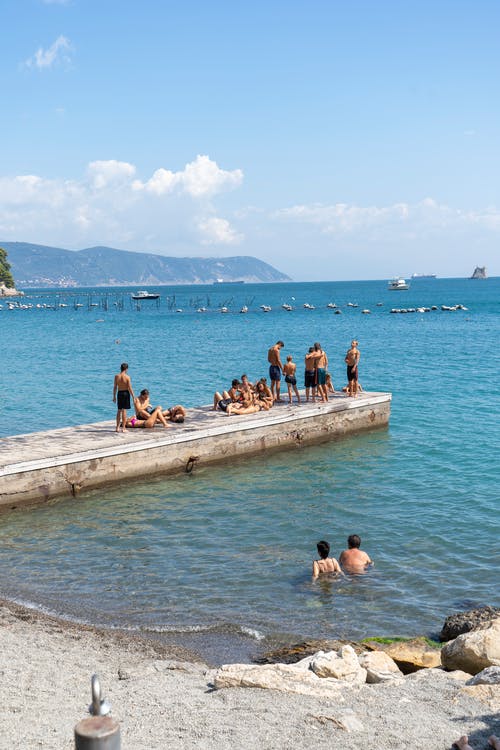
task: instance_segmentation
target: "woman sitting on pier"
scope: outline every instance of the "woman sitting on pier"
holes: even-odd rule
[[[272,394],[266,383],[262,380],[258,380],[255,386],[255,401],[258,406],[262,410],[268,411],[273,405],[273,399]]]

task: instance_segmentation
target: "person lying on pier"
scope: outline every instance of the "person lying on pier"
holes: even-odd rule
[[[126,428],[153,428],[158,421],[166,428],[170,427],[162,413],[160,407],[157,407],[147,419],[142,419],[135,416],[127,419],[126,424]]]
[[[350,573],[364,573],[368,567],[375,565],[368,555],[368,554],[360,549],[361,539],[357,534],[353,534],[348,537],[348,549],[343,551],[340,556],[339,561],[343,569]]]
[[[256,401],[256,397],[248,385],[244,384],[240,384],[240,398],[237,402],[229,403],[225,410],[227,415],[236,414],[250,414],[260,411],[260,407]]]
[[[161,413],[157,415],[157,422],[164,424],[164,420],[168,420],[172,422],[180,423],[184,422],[186,415],[186,409],[180,405],[176,405],[164,410],[162,406],[154,407],[150,404],[148,389],[143,389],[138,397],[134,399],[134,405],[137,418],[141,420],[147,420],[152,413],[159,409]]]
[[[259,407],[262,410],[268,411],[273,405],[273,399],[272,394],[266,383],[260,380],[256,383],[254,392],[255,398],[255,402]]]
[[[326,541],[323,540],[317,543],[317,548],[320,559],[313,561],[312,575],[314,580],[323,574],[342,574],[341,568],[337,560],[334,558],[329,557],[330,549],[330,544]]]
[[[233,379],[231,388],[227,391],[223,391],[223,393],[215,392],[213,402],[213,410],[219,409],[226,412],[229,405],[236,402],[241,401],[241,391],[240,389],[241,385],[238,379]]]
[[[184,423],[187,413],[185,408],[181,405],[174,405],[168,409],[163,411],[163,416],[168,420],[175,423]]]

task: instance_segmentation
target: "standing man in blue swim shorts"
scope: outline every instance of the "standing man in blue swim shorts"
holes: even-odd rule
[[[280,351],[284,346],[284,342],[278,339],[277,343],[268,350],[269,374],[271,382],[271,390],[274,402],[281,402],[280,393],[280,388],[281,374],[283,370],[283,366],[280,357]]]

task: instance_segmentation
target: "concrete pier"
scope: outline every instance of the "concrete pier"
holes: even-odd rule
[[[42,503],[57,497],[75,496],[82,491],[128,480],[189,471],[196,467],[277,448],[323,442],[349,433],[386,426],[389,422],[391,393],[364,393],[355,399],[336,393],[327,404],[277,404],[269,411],[250,415],[228,416],[221,412],[213,412],[209,406],[189,409],[186,423],[166,429],[159,426],[152,429],[128,429],[125,434],[115,432],[114,420],[0,439],[0,510],[28,504]]]

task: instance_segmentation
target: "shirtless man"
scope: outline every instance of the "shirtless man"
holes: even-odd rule
[[[361,539],[356,533],[348,537],[348,549],[342,552],[339,559],[341,566],[349,573],[364,572],[368,566],[370,566],[374,564],[367,553],[366,553],[360,549]]]
[[[304,382],[306,394],[306,402],[308,402],[311,393],[311,399],[314,404],[316,392],[315,390],[316,386],[315,380],[316,374],[315,367],[316,355],[314,347],[310,347],[308,352],[305,357],[305,371]]]
[[[130,409],[131,403],[130,398],[135,399],[130,378],[128,374],[128,363],[121,363],[120,373],[114,376],[113,395],[113,402],[117,403],[116,432],[120,432],[120,423],[121,425],[121,432],[125,432],[127,419],[127,409]]]
[[[342,571],[337,560],[329,557],[330,547],[328,542],[323,540],[317,543],[317,548],[320,559],[313,561],[313,567],[312,574],[314,580],[321,574],[332,573],[342,573]]]
[[[231,388],[227,391],[223,391],[223,393],[215,392],[213,402],[213,410],[217,410],[218,408],[223,411],[227,411],[227,407],[232,403],[235,403],[241,400],[241,393],[240,389],[241,385],[238,379],[233,379]]]
[[[160,423],[165,427],[169,427],[167,420],[169,417],[169,410],[164,411],[161,406],[154,407],[150,404],[149,393],[149,389],[142,389],[139,396],[134,399],[134,405],[136,417],[140,420],[148,420],[150,416],[154,413],[156,414],[156,421]]]
[[[279,402],[281,401],[280,394],[280,386],[281,374],[283,370],[283,366],[280,357],[280,351],[284,346],[284,344],[280,339],[275,345],[268,350],[268,362],[270,363],[269,372],[271,383],[271,390],[275,401]]]
[[[358,392],[358,365],[360,357],[359,349],[357,348],[358,344],[358,340],[353,340],[351,343],[351,347],[347,352],[345,359],[347,366],[348,392],[349,396],[356,397]]]
[[[315,362],[316,376],[316,384],[318,387],[318,391],[322,401],[327,403],[328,399],[328,392],[326,386],[326,372],[328,365],[328,358],[326,354],[327,353],[322,350],[320,342],[315,342],[314,347],[316,358]]]
[[[288,389],[289,403],[292,404],[292,388],[295,393],[297,398],[298,403],[300,404],[300,396],[299,392],[297,388],[296,373],[296,365],[293,361],[292,355],[288,355],[286,364],[284,365],[283,370]]]

